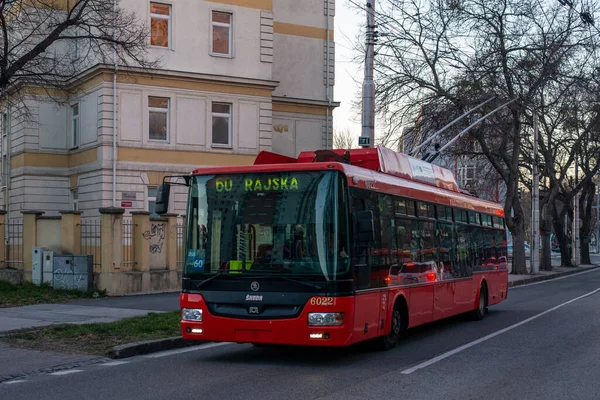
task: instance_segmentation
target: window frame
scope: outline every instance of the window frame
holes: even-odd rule
[[[173,46],[172,45],[172,28],[173,18],[172,20],[173,11],[172,13],[173,8],[171,4],[164,2],[154,1],[150,1],[149,4],[150,26],[150,39],[149,47],[159,49],[167,49],[171,50]],[[152,19],[164,20],[168,20],[168,41],[167,46],[163,46],[152,44]],[[169,15],[167,16],[160,14],[156,14],[151,12],[151,8],[153,4],[167,6],[169,10]]]
[[[233,35],[234,15],[232,11],[221,10],[215,9],[210,9],[210,45],[210,55],[214,57],[229,58],[234,58],[233,39]],[[227,27],[229,30],[228,38],[229,50],[228,54],[216,52],[214,50],[214,28],[217,27]],[[230,17],[230,23],[228,24],[220,22],[215,22],[213,19],[214,13],[219,13],[228,14]]]
[[[148,113],[148,141],[152,142],[165,143],[170,143],[170,124],[171,98],[169,97],[158,96],[148,95],[148,107],[147,105]],[[152,112],[157,113],[166,113],[166,132],[165,139],[152,139],[150,136],[150,115]],[[163,108],[153,107],[150,106],[150,98],[167,99],[167,109]]]
[[[150,190],[154,190],[158,191],[158,186],[152,185],[148,185],[146,188],[146,211],[151,213],[151,216],[157,214],[154,212],[153,214],[150,210],[150,203],[152,202],[156,205],[156,195],[154,196],[150,196]]]
[[[71,122],[70,127],[71,125],[71,148],[79,148],[81,141],[81,135],[80,112],[80,103],[78,102],[71,105],[70,108],[71,113],[70,118]],[[77,109],[77,113],[75,116],[74,114],[75,107]]]
[[[79,197],[78,188],[71,188],[70,191],[70,195],[71,205],[72,211],[79,211]]]
[[[461,187],[465,188],[472,184],[472,183],[476,181],[476,166],[471,164],[467,164],[460,167],[459,168],[459,179]],[[469,171],[473,172],[472,173],[472,177],[469,177]]]
[[[211,147],[229,149],[233,149],[233,103],[230,103],[218,101],[212,101],[211,104],[211,123],[214,117],[227,118],[228,120],[228,144],[216,143],[214,141],[214,125],[212,126],[211,131]],[[229,106],[229,113],[222,113],[214,112],[213,108],[215,104],[224,105]]]

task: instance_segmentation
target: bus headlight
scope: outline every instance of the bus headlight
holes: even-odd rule
[[[183,310],[182,308],[182,319],[186,321],[191,321],[202,322],[202,318],[203,310],[201,309],[188,309],[184,308]]]
[[[343,324],[343,313],[308,313],[308,326],[338,326]]]

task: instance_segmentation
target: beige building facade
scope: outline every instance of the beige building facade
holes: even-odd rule
[[[186,174],[198,166],[251,164],[262,149],[294,157],[303,150],[332,147],[332,111],[338,104],[332,100],[334,80],[334,0],[156,0],[121,0],[121,7],[133,10],[151,26],[149,54],[162,60],[161,68],[152,72],[115,69],[112,65],[92,65],[75,78],[79,94],[59,103],[34,90],[25,102],[28,118],[24,117],[21,109],[15,107],[3,109],[2,186],[0,201],[11,219],[21,217],[22,210],[42,210],[51,215],[62,210],[79,210],[90,216],[98,215],[98,208],[114,206],[130,211],[152,211],[157,187],[165,175]],[[172,200],[171,211],[185,214],[185,192],[179,188]]]

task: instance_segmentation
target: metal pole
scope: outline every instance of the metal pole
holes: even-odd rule
[[[596,247],[596,254],[600,253],[600,173],[598,174],[597,191],[597,197],[596,218],[596,241],[595,239]]]
[[[533,163],[532,167],[533,171],[532,194],[532,225],[531,229],[532,233],[532,239],[530,261],[530,271],[532,275],[539,271],[539,252],[538,248],[539,240],[539,180],[538,157],[538,115],[534,111],[533,116],[534,141],[533,142]]]
[[[417,147],[410,151],[409,156],[415,153],[424,146],[433,140],[447,129],[474,111],[482,107],[486,104],[495,99],[497,97],[495,96],[491,98],[480,104],[476,107],[466,112],[449,123],[440,130],[431,136]]]
[[[365,60],[364,81],[363,88],[362,121],[362,128],[361,139],[358,143],[363,147],[374,147],[375,103],[374,65],[375,27],[375,0],[368,0],[367,5],[366,55]]]
[[[579,194],[574,195],[574,208],[572,228],[572,263],[577,266],[580,262],[579,236]],[[576,157],[575,170],[575,185],[578,185],[578,157]]]
[[[117,165],[117,79],[118,67],[116,43],[116,28],[117,6],[117,0],[113,0],[113,60],[114,64],[113,83],[113,122],[112,165],[112,203],[113,207],[117,206],[116,196],[117,178],[117,171],[116,173]]]

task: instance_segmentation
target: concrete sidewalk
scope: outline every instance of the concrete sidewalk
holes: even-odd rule
[[[519,286],[525,284],[533,283],[550,279],[576,274],[587,270],[599,268],[600,265],[582,265],[578,267],[567,267],[553,266],[553,271],[539,271],[538,273],[531,275],[517,275],[509,274],[509,287]]]
[[[52,304],[43,304],[19,307],[0,308],[0,333],[14,330],[66,323],[79,324],[116,321],[126,318],[145,315],[151,312],[179,311],[179,293],[164,294],[147,295],[81,300],[66,303]]]

